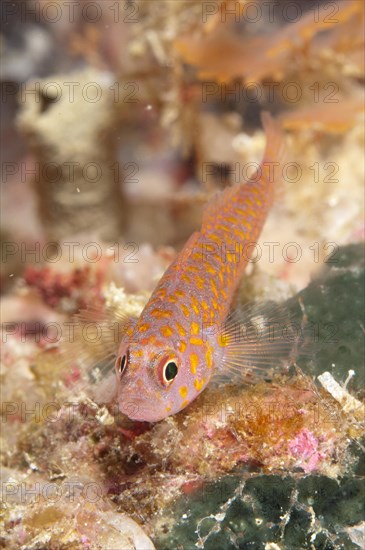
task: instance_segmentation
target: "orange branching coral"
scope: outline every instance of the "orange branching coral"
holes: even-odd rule
[[[362,2],[354,2],[349,5],[355,4],[356,11],[350,13],[348,18],[339,21],[340,24],[335,26],[325,33],[320,33],[314,37],[311,46],[313,52],[320,52],[323,58],[332,54],[343,68],[343,75],[352,76],[363,78],[364,68],[365,20],[365,4]]]
[[[291,25],[286,25],[285,29],[281,29],[272,37],[272,45],[268,51],[269,56],[274,55],[280,52],[284,53],[300,40],[304,42],[308,42],[316,35],[322,31],[327,31],[332,27],[340,28],[341,24],[345,23],[351,18],[358,15],[363,12],[363,8],[358,0],[349,1],[345,1],[338,5],[334,6],[333,14],[329,14],[328,5],[324,5],[320,7],[317,13],[309,12],[295,23]]]
[[[228,13],[236,12],[240,7],[247,3],[247,0],[239,0],[238,2],[234,0],[224,0],[219,2],[215,10],[215,6],[206,6],[206,12],[207,19],[204,23],[203,30],[206,33],[213,31],[219,24],[221,22],[225,12]],[[210,17],[208,17],[208,12],[212,10],[213,7],[213,11]]]
[[[296,131],[311,127],[316,130],[323,131],[334,134],[341,134],[345,133],[353,127],[361,114],[364,112],[364,103],[362,99],[352,99],[348,100],[342,100],[339,107],[339,102],[327,103],[320,102],[308,107],[304,107],[294,111],[288,111],[282,114],[279,118],[286,129]]]
[[[327,4],[323,6],[317,11],[311,11],[295,22],[268,34],[252,35],[247,34],[242,37],[234,36],[228,24],[222,21],[229,21],[228,17],[222,18],[219,24],[215,23],[213,31],[204,37],[193,37],[189,36],[181,37],[175,41],[175,46],[184,61],[198,68],[200,78],[214,78],[220,81],[228,81],[239,76],[246,81],[259,81],[266,77],[275,78],[281,80],[290,68],[290,60],[295,48],[306,49],[312,40],[313,53],[319,54],[318,49],[322,49],[343,44],[343,32],[342,27],[348,28],[349,22],[353,23],[362,19],[364,11],[364,4],[355,0],[350,2],[340,2],[337,13],[330,15]],[[326,32],[326,37],[315,43],[314,39],[320,32],[332,30],[337,31],[333,34]]]
[[[225,29],[219,28],[216,32],[212,33],[203,39],[189,37],[181,38],[175,42],[175,47],[181,55],[184,61],[199,68],[198,76],[202,79],[209,78],[213,78],[219,81],[228,81],[237,76],[251,80],[259,80],[269,73],[277,76],[278,71],[280,71],[281,62],[275,67],[272,60],[267,59],[265,55],[254,57],[253,52],[257,51],[264,52],[266,44],[265,39],[260,37],[252,37],[245,42],[238,38],[228,35]]]

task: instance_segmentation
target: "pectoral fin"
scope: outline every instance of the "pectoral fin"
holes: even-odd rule
[[[286,368],[295,362],[297,357],[305,348],[305,353],[310,352],[307,343],[307,333],[305,325],[305,316],[298,314],[294,314],[288,303],[280,304],[271,302],[263,304],[251,304],[233,311],[223,326],[219,339],[223,349],[221,363],[218,369],[218,375],[230,380],[239,379],[239,380],[270,376],[271,369]]]

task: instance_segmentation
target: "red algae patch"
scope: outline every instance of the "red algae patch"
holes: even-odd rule
[[[346,460],[351,428],[351,419],[345,415],[336,402],[322,391],[315,388],[310,378],[300,376],[290,380],[283,379],[274,384],[261,383],[250,387],[239,387],[228,385],[209,389],[183,413],[156,425],[152,430],[133,441],[134,450],[142,455],[147,451],[148,461],[155,463],[161,453],[168,458],[169,470],[177,474],[187,473],[213,479],[242,465],[257,466],[266,473],[275,473],[282,471],[318,472],[335,478],[343,471]]]

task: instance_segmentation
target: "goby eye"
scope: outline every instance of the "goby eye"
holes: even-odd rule
[[[160,380],[164,386],[169,386],[173,381],[176,377],[178,373],[178,368],[176,362],[172,359],[168,359],[164,358],[159,364],[159,376]]]
[[[116,363],[116,369],[119,375],[121,375],[125,372],[128,362],[128,352],[123,355],[124,356],[119,356]]]

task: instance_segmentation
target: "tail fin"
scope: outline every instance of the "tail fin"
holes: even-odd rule
[[[223,206],[236,201],[237,194],[242,187],[242,183],[256,182],[261,179],[265,184],[265,188],[272,199],[276,197],[278,188],[277,181],[282,175],[282,167],[285,161],[286,155],[286,150],[284,136],[279,123],[267,112],[262,112],[262,123],[264,127],[266,135],[266,146],[262,162],[257,171],[245,182],[230,186],[220,193],[214,194],[206,206],[203,213],[202,227],[202,231],[209,227],[213,220],[215,222],[223,210]]]
[[[281,162],[285,160],[286,152],[285,140],[281,126],[279,122],[273,118],[269,112],[265,111],[261,113],[262,124],[266,135],[266,146],[263,159],[264,162]]]
[[[276,198],[280,191],[280,187],[277,180],[282,176],[283,170],[283,166],[287,158],[287,149],[283,132],[280,123],[272,117],[269,112],[262,112],[261,118],[266,137],[266,147],[260,169],[263,178],[274,184],[274,194]]]

